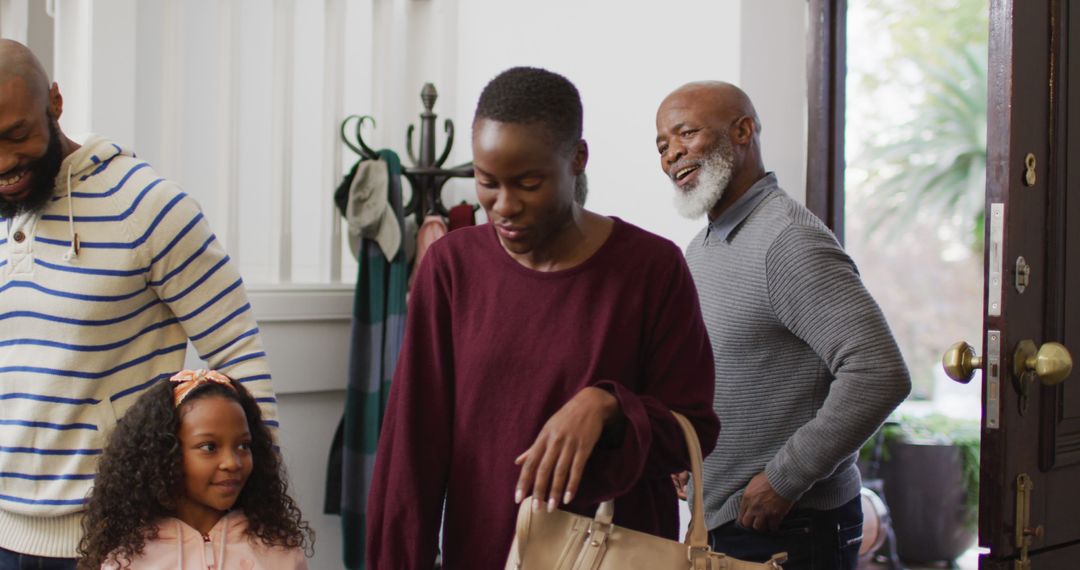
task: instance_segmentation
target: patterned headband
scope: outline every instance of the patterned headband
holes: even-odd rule
[[[217,383],[223,385],[236,392],[236,388],[228,377],[214,370],[198,369],[196,370],[182,370],[170,378],[170,382],[177,384],[173,387],[174,406],[179,407],[192,390],[201,385],[211,382]]]

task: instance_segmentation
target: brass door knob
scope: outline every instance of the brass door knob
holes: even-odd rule
[[[1065,346],[1056,342],[1043,343],[1036,351],[1034,342],[1028,340],[1023,340],[1018,345],[1013,359],[1014,374],[1018,378],[1029,372],[1033,372],[1044,385],[1051,386],[1062,382],[1070,375],[1072,368],[1071,355]]]
[[[983,368],[983,359],[977,356],[973,347],[963,340],[952,345],[945,353],[942,360],[942,364],[947,375],[955,381],[966,384],[972,379],[975,370]]]

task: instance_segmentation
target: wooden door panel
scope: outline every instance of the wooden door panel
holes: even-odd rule
[[[1080,7],[1067,0],[994,0],[991,7],[990,100],[988,123],[988,161],[987,212],[992,204],[1004,205],[1004,235],[1000,267],[994,267],[996,256],[987,254],[987,271],[1001,273],[1001,314],[990,309],[995,297],[988,284],[986,331],[1001,331],[1000,428],[984,426],[980,542],[991,549],[990,557],[999,560],[1015,557],[1016,477],[1025,472],[1034,484],[1030,506],[1030,527],[1042,527],[1042,537],[1032,545],[1033,550],[1080,542],[1080,492],[1076,483],[1080,478],[1080,387],[1074,377],[1061,386],[1045,387],[1038,383],[1030,386],[1026,408],[1012,373],[1014,352],[1020,341],[1031,340],[1037,346],[1050,341],[1062,342],[1075,355],[1080,355],[1080,311],[1076,310],[1080,288],[1077,279],[1080,215],[1076,188],[1080,185],[1080,171],[1070,172],[1070,164],[1080,164],[1080,87],[1080,69]],[[1030,281],[1022,291],[1017,286],[1018,259],[1022,257],[1031,268]],[[1027,155],[1035,157],[1035,181],[1027,179]]]
[[[1046,196],[1049,147],[1049,43],[1050,0],[992,0],[990,17],[989,90],[987,188],[987,213],[992,212],[991,204],[1004,204],[1003,248],[999,267],[992,268],[991,241],[988,234],[986,264],[989,271],[1001,270],[1001,311],[990,310],[993,300],[988,278],[984,331],[1001,331],[1000,425],[996,428],[987,427],[984,414],[980,508],[980,544],[990,548],[994,558],[1014,557],[1015,483],[1018,473],[1033,475],[1038,471],[1039,457],[1041,391],[1032,389],[1025,414],[1020,411],[1021,400],[1012,382],[1012,353],[1021,339],[1043,342],[1046,271],[1045,237]],[[1022,255],[1032,269],[1032,285],[1021,294],[1014,286],[1016,261]],[[1035,154],[1037,178],[1034,186],[1024,186],[1026,154]],[[1031,518],[1042,521],[1046,504],[1038,499],[1031,504]],[[1046,488],[1037,481],[1036,488]]]
[[[1080,162],[1080,125],[1077,121],[1080,108],[1080,3],[1056,0],[1050,4],[1051,12],[1050,27],[1051,81],[1054,91],[1048,105],[1050,111],[1049,136],[1050,145],[1045,234],[1046,267],[1044,341],[1060,341],[1074,356],[1080,356],[1080,314],[1075,307],[1080,294],[1080,283],[1077,279],[1079,241],[1069,241],[1070,233],[1075,234],[1080,223],[1080,198],[1070,200],[1080,183],[1080,171],[1071,166]],[[1041,494],[1037,488],[1033,498],[1042,504],[1042,516],[1031,523],[1044,526],[1044,537],[1036,546],[1053,546],[1080,541],[1080,494],[1076,484],[1080,477],[1080,388],[1076,373],[1059,385],[1041,388],[1040,474],[1031,474],[1037,486],[1041,483],[1045,491]]]
[[[1080,295],[1072,292],[1080,291],[1080,188],[1080,170],[1069,168],[1080,151],[1080,71],[1074,73],[1073,69],[1080,66],[1080,8],[1064,2],[1059,18],[1064,28],[1055,51],[1061,55],[1061,77],[1058,82],[1061,89],[1057,98],[1063,105],[1062,112],[1056,113],[1055,124],[1059,127],[1055,138],[1062,149],[1055,174],[1060,181],[1050,211],[1053,239],[1048,250],[1058,259],[1053,263],[1054,279],[1061,296],[1048,311],[1049,333],[1057,335],[1074,356],[1080,356]],[[1075,373],[1056,389],[1048,389],[1050,402],[1056,409],[1047,410],[1048,424],[1046,432],[1048,453],[1043,465],[1046,469],[1080,464],[1080,389],[1079,374]]]

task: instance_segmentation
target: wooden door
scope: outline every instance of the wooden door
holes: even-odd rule
[[[989,101],[988,109],[984,321],[981,361],[968,363],[983,368],[982,447],[979,544],[990,551],[980,558],[980,569],[1080,569],[1080,372],[1071,373],[1058,384],[1048,385],[1029,372],[1016,375],[1017,349],[1027,340],[1035,350],[1050,342],[1060,343],[1068,354],[1080,356],[1080,0],[990,0]],[[843,139],[828,134],[843,132],[843,100],[845,36],[842,22],[848,0],[808,0],[810,15],[808,70],[810,141],[807,164],[842,165]],[[842,229],[842,181],[827,168],[808,168],[807,205],[833,228]],[[1024,485],[1029,500],[1019,510],[1027,522],[1018,529],[1018,487]]]
[[[1080,568],[1080,374],[1073,372],[1062,380],[1046,369],[1041,378],[1024,365],[1038,363],[1036,357],[1016,354],[1022,344],[1037,349],[1051,342],[1061,343],[1069,354],[1080,355],[1080,0],[991,0],[990,25],[986,247],[986,287],[984,313],[982,450],[979,543],[991,550],[980,558],[980,568]],[[1059,352],[1047,366],[1064,369],[1065,356]],[[1018,562],[1024,557],[1022,543],[1028,543],[1029,566]],[[1018,513],[1028,512],[1027,523],[1018,524]],[[1028,507],[1018,490],[1027,489]],[[1040,353],[1046,358],[1053,346]]]

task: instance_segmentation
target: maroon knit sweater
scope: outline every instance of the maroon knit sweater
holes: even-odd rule
[[[677,504],[669,474],[689,468],[689,461],[681,431],[668,410],[677,410],[692,420],[706,455],[715,445],[720,425],[713,411],[714,372],[711,348],[699,309],[698,296],[680,250],[671,242],[617,219],[610,237],[590,259],[568,270],[541,273],[524,267],[507,255],[490,224],[455,231],[433,244],[421,266],[411,295],[405,337],[382,428],[367,515],[367,567],[376,570],[432,569],[445,497],[443,563],[446,570],[502,569],[513,538],[517,509],[513,499],[519,468],[512,461],[532,444],[547,419],[580,390],[591,385],[606,388],[618,398],[623,418],[603,435],[588,464],[579,493],[567,510],[591,515],[600,501],[615,496],[615,524],[673,538],[679,530]]]

